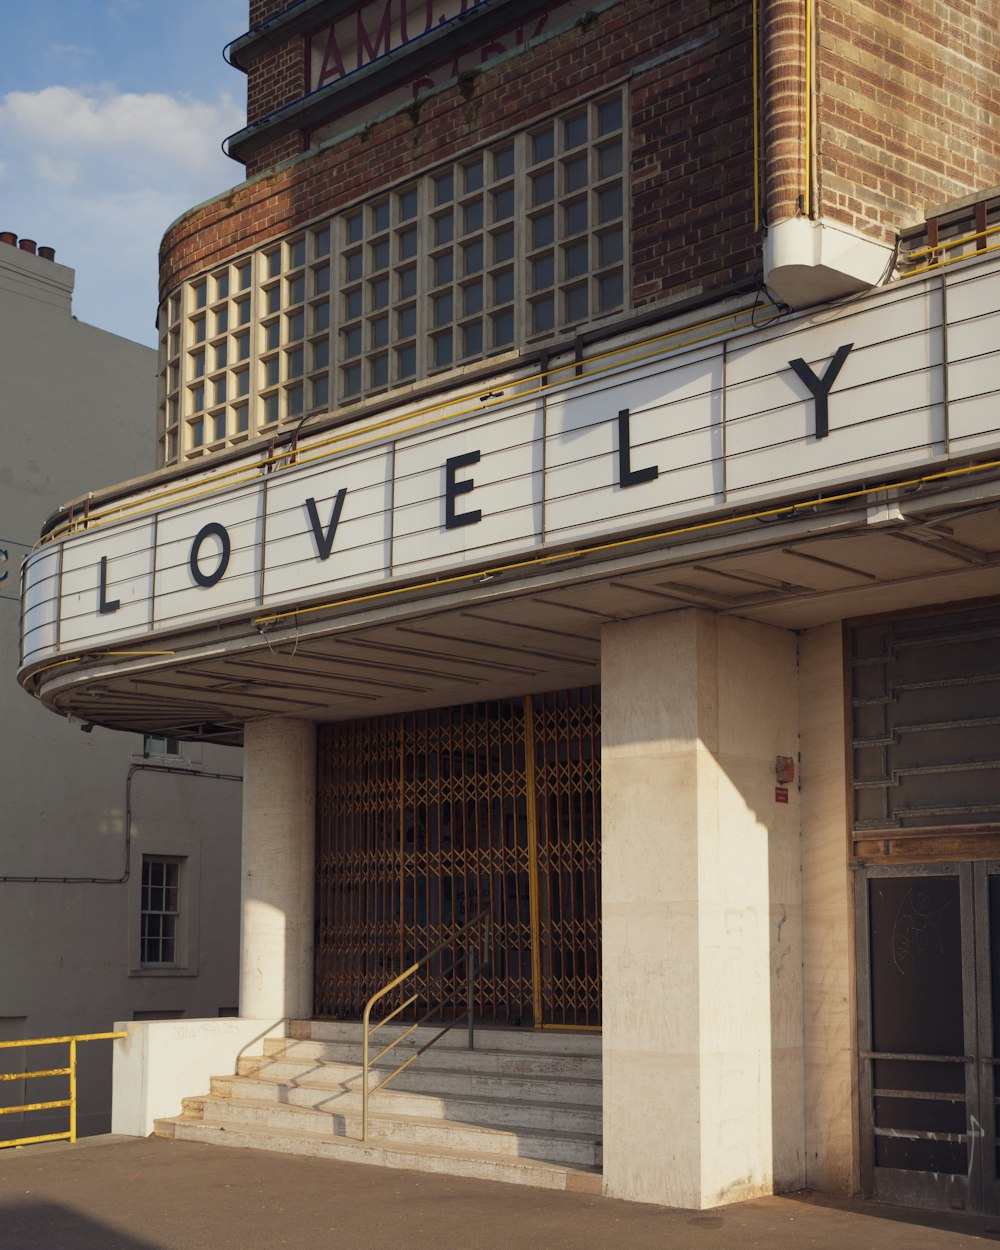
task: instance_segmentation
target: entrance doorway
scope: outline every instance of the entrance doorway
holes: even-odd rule
[[[368,997],[486,908],[493,922],[479,982],[477,1013],[486,1022],[512,1026],[597,1028],[600,1024],[600,691],[593,687],[322,726],[318,738],[317,921],[315,1011],[321,1017],[359,1018]],[[464,960],[446,953],[432,963],[437,995],[464,1008]]]
[[[870,868],[859,872],[856,879],[862,1184],[870,1196],[906,1204],[999,1212],[996,1076],[996,1040],[1000,1032],[1000,862]]]

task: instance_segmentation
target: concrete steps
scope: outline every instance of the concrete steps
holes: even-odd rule
[[[563,1101],[601,1106],[601,1083],[595,1079],[567,1077],[563,1079],[551,1074],[503,1073],[481,1072],[469,1069],[456,1072],[435,1062],[436,1058],[431,1051],[392,1080],[392,1090],[456,1097],[472,1096],[553,1103]],[[342,1062],[302,1061],[275,1058],[262,1061],[240,1060],[237,1075],[272,1081],[280,1084],[297,1083],[305,1079],[333,1087],[361,1091],[361,1066]],[[370,1072],[370,1086],[376,1086],[393,1068],[381,1063]]]
[[[428,1119],[444,1119],[462,1123],[488,1123],[507,1128],[546,1128],[589,1134],[594,1140],[601,1137],[601,1108],[592,1104],[543,1101],[512,1097],[492,1098],[473,1095],[442,1097],[427,1093],[415,1093],[393,1089],[394,1083],[371,1098],[370,1111],[372,1118],[384,1113],[389,1116],[418,1116]],[[353,1087],[324,1080],[321,1071],[281,1084],[280,1101],[286,1104],[318,1110],[347,1117],[361,1114],[360,1073]],[[213,1077],[211,1094],[229,1102],[248,1100],[258,1102],[274,1101],[274,1082],[262,1077]]]
[[[477,1030],[475,1051],[465,1049],[466,1035],[456,1029],[394,1079],[392,1085],[371,1095],[368,1143],[361,1142],[360,1025],[295,1021],[287,1039],[268,1039],[263,1056],[240,1060],[237,1075],[214,1077],[209,1095],[185,1099],[183,1115],[155,1122],[158,1135],[283,1151],[548,1187],[600,1192],[601,1143],[600,1037],[593,1035]],[[374,1084],[433,1035],[434,1029],[418,1029],[403,1041],[371,1076]],[[402,1031],[390,1025],[377,1033],[378,1049]]]
[[[594,1054],[539,1053],[520,1049],[511,1049],[502,1044],[491,1045],[496,1035],[477,1035],[477,1050],[441,1048],[440,1055],[447,1055],[447,1067],[453,1072],[472,1071],[483,1073],[543,1075],[550,1072],[560,1077],[575,1076],[601,1082],[601,1056],[599,1051]],[[330,1063],[340,1062],[358,1066],[362,1060],[360,1043],[351,1040],[319,1041],[268,1039],[264,1042],[265,1058]],[[444,1066],[436,1048],[427,1054],[428,1061],[435,1066]],[[398,1049],[402,1052],[407,1047],[404,1041]],[[373,1054],[382,1048],[373,1046]]]

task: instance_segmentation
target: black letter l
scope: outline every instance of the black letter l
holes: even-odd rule
[[[634,470],[631,467],[630,418],[630,409],[622,409],[618,415],[618,443],[619,485],[624,488],[656,480],[659,472],[657,464]]]
[[[108,560],[107,556],[102,556],[100,564],[99,607],[99,614],[110,614],[116,612],[120,606],[120,599],[111,600],[107,599],[107,568]]]

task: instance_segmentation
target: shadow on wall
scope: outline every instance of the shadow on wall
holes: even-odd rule
[[[53,1203],[26,1202],[10,1205],[0,1202],[0,1217],[3,1229],[3,1244],[19,1250],[51,1250],[55,1247],[70,1247],[74,1250],[169,1250],[164,1244],[135,1236],[94,1220],[74,1209]]]

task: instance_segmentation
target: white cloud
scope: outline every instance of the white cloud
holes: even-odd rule
[[[95,48],[74,43],[66,44],[51,44],[45,50],[45,56],[49,59],[79,70],[92,60],[98,54]]]
[[[164,178],[175,176],[180,171],[198,175],[219,167],[219,145],[222,139],[242,124],[242,112],[228,95],[213,103],[159,93],[121,94],[106,86],[84,89],[54,86],[35,92],[10,92],[0,105],[0,125],[10,146],[58,152],[86,153],[90,158],[122,162],[127,169],[159,170]]]
[[[51,86],[35,92],[12,92],[0,98],[0,185],[3,189],[4,217],[0,229],[10,229],[56,247],[59,260],[77,270],[74,310],[80,319],[150,343],[156,306],[156,262],[161,233],[181,212],[241,180],[242,168],[220,152],[220,140],[243,124],[243,110],[226,94],[213,102],[161,93],[123,93],[106,85],[82,88]]]
[[[32,163],[36,174],[42,181],[59,185],[68,186],[76,182],[79,176],[79,166],[74,160],[64,157],[56,157],[43,151],[35,154]]]

